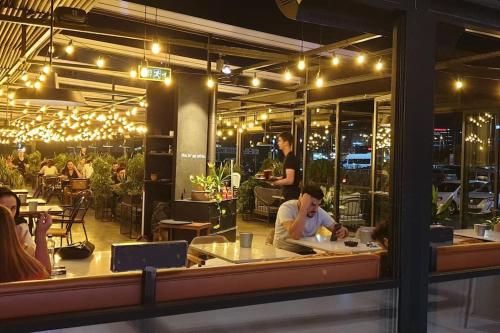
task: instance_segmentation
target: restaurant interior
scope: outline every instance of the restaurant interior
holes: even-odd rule
[[[79,332],[91,328],[97,332],[201,331],[243,330],[321,332],[334,327],[371,332],[397,332],[404,327],[405,302],[398,298],[412,295],[402,280],[425,275],[422,303],[424,326],[430,332],[492,332],[500,329],[500,303],[491,291],[500,287],[499,147],[500,133],[500,30],[446,20],[435,22],[430,41],[412,49],[398,39],[401,30],[393,29],[398,11],[380,7],[355,19],[344,19],[356,6],[335,12],[334,4],[325,5],[317,1],[259,1],[247,2],[213,1],[34,0],[0,2],[0,184],[15,193],[19,201],[16,218],[23,217],[30,240],[40,246],[37,230],[49,214],[53,223],[43,236],[49,256],[48,278],[41,281],[0,280],[0,323],[13,332],[61,328],[60,332]],[[305,194],[294,204],[298,211],[309,188],[321,188],[318,209],[327,216],[312,235],[289,236],[285,241],[308,250],[306,254],[281,247],[276,241],[287,201],[278,179],[290,177],[281,144],[289,133],[299,172],[294,172]],[[400,78],[405,57],[399,53],[422,52],[407,57],[416,64],[407,73],[416,76],[420,64],[429,78],[415,85],[427,94],[406,99]],[[403,259],[414,261],[420,274],[408,273]],[[414,114],[406,120],[401,101],[413,106]],[[410,247],[411,227],[424,231]],[[336,238],[333,220],[347,232]],[[405,206],[414,208],[420,215],[404,216]],[[500,12],[498,5],[482,4],[495,14]],[[36,301],[48,299],[46,308],[39,308]],[[293,296],[279,296],[277,292],[293,291]],[[296,322],[285,320],[291,313],[298,318]],[[324,5],[324,15],[315,14]]]

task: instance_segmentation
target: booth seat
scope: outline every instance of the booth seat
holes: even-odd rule
[[[274,290],[282,288],[299,287],[355,281],[373,280],[379,278],[380,257],[373,254],[357,254],[355,255],[331,256],[312,256],[297,259],[255,263],[221,267],[213,267],[204,269],[169,272],[160,272],[157,276],[157,286],[156,301],[160,302],[214,296],[245,293],[259,291]]]
[[[379,278],[379,256],[372,254],[358,254],[339,256],[311,256],[298,259],[256,263],[198,269],[175,269],[159,270],[157,274],[156,302],[201,298],[220,295],[239,294],[258,291],[274,290],[282,288],[299,287],[355,281],[373,280]],[[8,283],[0,285],[0,320],[21,318],[71,312],[141,305],[141,272],[129,273],[111,274],[106,276]]]
[[[500,242],[485,242],[481,243],[462,244],[438,247],[437,250],[437,257],[436,272],[446,272],[460,270],[480,268],[500,266]]]

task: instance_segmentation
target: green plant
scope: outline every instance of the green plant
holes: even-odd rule
[[[230,176],[225,164],[218,168],[212,163],[208,163],[209,171],[207,176],[199,175],[193,176],[192,174],[190,177],[190,181],[195,185],[199,185],[206,192],[210,193],[211,198],[219,202],[222,200],[221,191],[225,185],[224,183],[228,180]]]
[[[486,223],[489,229],[491,230],[495,230],[495,227],[500,224],[500,217],[498,216],[494,217],[489,220],[486,220]]]
[[[24,179],[20,172],[18,170],[9,168],[6,158],[0,157],[0,182],[12,188],[19,188],[23,187],[24,183]]]
[[[144,156],[141,154],[136,154],[131,158],[129,159],[126,168],[126,180],[120,186],[120,194],[123,195],[125,194],[130,196],[141,195],[142,193],[144,177]]]
[[[67,162],[74,159],[68,154],[64,153],[59,153],[61,154],[56,155],[53,159],[54,164],[59,172],[65,167]],[[77,163],[76,160],[75,163]]]
[[[325,185],[333,183],[335,166],[334,168],[334,161],[324,160],[312,160],[307,165],[307,173],[308,181],[314,183],[319,184],[323,184]]]
[[[93,173],[91,177],[91,188],[97,207],[103,199],[109,198],[112,194],[112,190],[111,169],[111,165],[104,159],[100,157],[96,157],[93,162]]]
[[[255,207],[255,203],[254,188],[258,186],[268,188],[273,187],[269,183],[259,180],[252,176],[247,180],[243,182],[238,190],[237,209],[239,213],[251,213]]]
[[[26,155],[26,161],[28,165],[26,167],[26,176],[27,176],[32,179],[36,179],[37,176],[40,169],[41,161],[41,154],[38,150],[34,152]]]
[[[266,158],[262,163],[260,170],[261,172],[265,170],[271,170],[273,175],[276,176],[282,176],[283,167],[283,163],[277,160],[275,160],[271,158]]]

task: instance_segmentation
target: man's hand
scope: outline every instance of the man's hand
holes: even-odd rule
[[[313,203],[313,199],[309,194],[305,193],[301,195],[300,201],[301,207],[300,205],[300,210],[304,212],[304,211],[307,212],[312,204]]]
[[[40,213],[39,217],[36,223],[36,231],[35,231],[37,236],[45,237],[48,230],[51,227],[52,223],[52,218],[48,213],[44,212]]]
[[[337,233],[335,233],[338,238],[343,238],[347,237],[349,232],[347,231],[349,230],[345,227],[341,227],[340,229],[335,232]]]

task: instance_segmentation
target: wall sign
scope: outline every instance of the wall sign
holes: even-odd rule
[[[169,68],[156,67],[146,66],[139,66],[140,79],[154,81],[165,81],[166,79],[171,77],[171,69]]]

